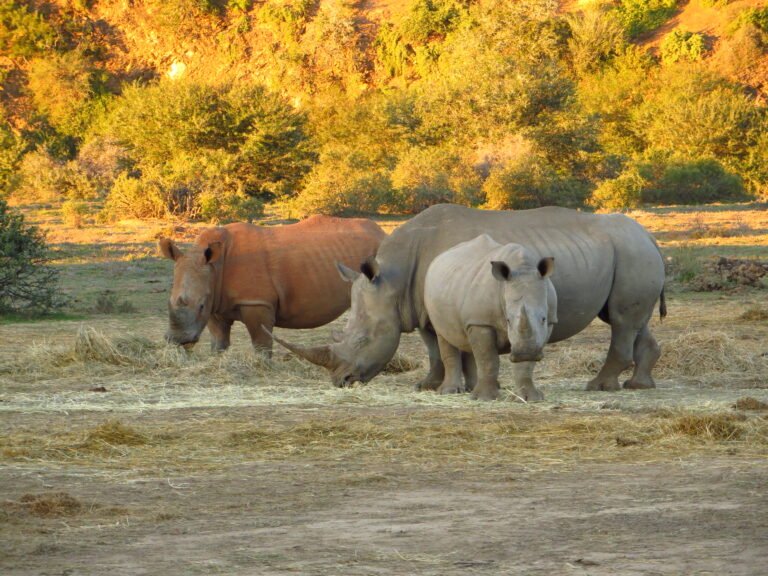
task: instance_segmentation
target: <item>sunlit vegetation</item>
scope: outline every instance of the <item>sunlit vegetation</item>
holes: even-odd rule
[[[314,213],[413,213],[440,201],[490,208],[526,208],[553,204],[616,210],[651,204],[690,204],[768,197],[768,113],[764,104],[768,80],[768,10],[762,7],[723,12],[719,41],[679,28],[659,30],[679,9],[675,0],[583,1],[564,11],[553,0],[409,0],[380,7],[346,0],[164,1],[18,2],[0,1],[0,124],[0,188],[12,203],[48,202],[60,207],[63,217],[77,226],[91,217],[107,221],[124,218],[182,217],[210,221],[251,220],[268,212],[297,217]]]

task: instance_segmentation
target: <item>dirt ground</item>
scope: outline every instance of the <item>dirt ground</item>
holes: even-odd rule
[[[17,576],[252,574],[363,575],[391,574],[762,575],[768,562],[768,312],[765,289],[744,287],[722,292],[694,293],[672,287],[668,295],[669,317],[661,324],[656,316],[651,325],[664,350],[656,372],[657,390],[586,393],[583,388],[606,352],[610,331],[598,321],[570,341],[549,346],[535,375],[547,398],[540,404],[521,404],[506,387],[499,402],[477,403],[465,395],[446,397],[412,391],[425,372],[423,348],[416,334],[403,336],[399,365],[366,385],[343,390],[332,388],[323,372],[278,349],[271,363],[253,357],[242,325],[235,326],[232,350],[217,356],[207,351],[207,337],[190,353],[160,345],[171,265],[152,257],[152,239],[143,238],[132,246],[127,239],[94,252],[84,243],[61,244],[64,287],[79,298],[63,319],[0,324],[0,575]],[[649,215],[663,242],[677,243],[682,229],[709,254],[754,257],[764,248],[765,225],[720,222],[703,215],[659,212]],[[93,302],[107,288],[118,302],[132,301],[135,313],[94,313]],[[318,330],[282,332],[298,342],[322,343],[342,321]],[[739,236],[718,236],[723,245],[703,244],[722,227],[741,231]],[[503,361],[501,381],[509,380],[509,362]],[[688,218],[685,226],[674,225],[673,218]]]

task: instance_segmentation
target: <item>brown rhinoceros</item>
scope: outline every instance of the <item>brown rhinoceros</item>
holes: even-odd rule
[[[242,223],[206,229],[198,237],[193,248],[184,253],[169,239],[161,239],[159,243],[162,254],[175,262],[174,279],[169,301],[169,329],[165,338],[172,343],[189,346],[197,342],[206,324],[210,332],[212,349],[223,350],[229,346],[231,326],[235,320],[245,323],[255,349],[271,350],[272,341],[268,334],[274,326],[289,328],[312,328],[328,323],[343,313],[350,306],[350,285],[340,277],[334,263],[338,261],[354,266],[373,255],[386,234],[372,220],[335,218],[316,215],[296,224],[283,226],[265,227]]]
[[[382,242],[376,257],[365,262],[358,273],[342,265],[340,269],[353,283],[350,314],[342,336],[333,345],[305,348],[278,340],[298,354],[327,368],[336,386],[344,386],[356,381],[367,382],[381,372],[396,352],[402,332],[419,331],[428,348],[430,363],[430,373],[417,387],[421,389],[437,389],[444,380],[444,367],[439,355],[437,340],[424,299],[426,273],[432,261],[440,254],[458,244],[486,233],[501,243],[519,243],[538,257],[552,256],[558,264],[550,279],[557,293],[557,319],[548,342],[557,342],[577,334],[598,317],[611,325],[611,340],[606,360],[599,373],[587,385],[587,390],[617,390],[619,374],[634,363],[634,371],[624,388],[651,388],[655,386],[650,372],[661,353],[648,325],[656,303],[660,299],[660,315],[665,316],[664,288],[665,274],[663,258],[653,238],[638,222],[619,214],[591,214],[555,207],[516,211],[484,211],[453,205],[438,205],[429,208],[398,228]]]

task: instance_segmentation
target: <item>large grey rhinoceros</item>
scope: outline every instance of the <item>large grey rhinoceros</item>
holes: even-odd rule
[[[472,353],[477,367],[468,374],[466,388],[472,391],[473,398],[490,400],[498,397],[499,352],[508,352],[515,367],[515,379],[519,397],[526,401],[542,400],[543,396],[533,383],[533,370],[557,320],[557,296],[549,277],[554,269],[554,259],[550,257],[539,258],[522,245],[514,243],[502,245],[484,234],[446,251],[434,259],[427,272],[425,283],[425,305],[438,339],[439,352],[445,368],[445,378],[438,391],[443,394],[463,392],[465,388],[462,377],[462,351]]]
[[[367,382],[381,372],[395,353],[402,333],[418,329],[429,351],[430,371],[426,378],[417,385],[417,389],[436,389],[443,382],[444,370],[432,324],[424,303],[424,288],[427,269],[435,257],[452,247],[486,232],[500,243],[514,242],[525,245],[538,256],[553,256],[558,264],[551,278],[558,296],[557,321],[549,342],[560,341],[581,332],[597,315],[611,326],[611,341],[606,360],[598,374],[587,385],[587,390],[618,390],[620,373],[634,363],[634,371],[624,388],[651,388],[655,386],[651,371],[661,352],[647,325],[657,302],[660,298],[660,315],[666,316],[663,287],[665,276],[663,259],[652,236],[634,220],[620,214],[596,215],[555,207],[518,211],[484,211],[453,205],[437,205],[427,209],[398,228],[381,243],[376,257],[364,261],[359,273],[339,265],[342,275],[353,282],[351,309],[343,333],[334,344],[309,349],[279,341],[301,356],[328,369],[336,386],[345,386],[357,381]]]
[[[225,350],[230,345],[230,333],[234,320],[246,324],[254,348],[269,352],[273,344],[269,334],[274,326],[290,328],[311,328],[328,323],[343,313],[350,305],[350,289],[333,267],[336,261],[356,263],[375,253],[385,233],[375,222],[365,219],[345,219],[317,215],[298,223],[285,226],[262,227],[245,223],[237,223],[203,230],[192,248],[184,253],[169,239],[159,239],[161,253],[175,262],[173,284],[169,300],[169,328],[165,339],[176,344],[190,346],[197,342],[206,324],[211,334],[213,350]]]

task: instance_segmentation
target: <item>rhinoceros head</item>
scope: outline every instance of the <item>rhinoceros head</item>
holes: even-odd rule
[[[544,346],[550,335],[554,318],[556,303],[548,301],[554,296],[554,290],[550,290],[548,278],[554,270],[554,258],[549,257],[540,259],[534,266],[525,261],[531,258],[527,257],[520,263],[513,263],[502,261],[491,262],[493,276],[503,284],[503,296],[508,336],[511,348],[510,357],[513,362],[536,361],[541,359]]]
[[[163,238],[159,242],[160,250],[164,256],[174,261],[174,277],[168,305],[169,313],[169,328],[165,337],[168,342],[179,345],[192,346],[197,342],[210,317],[213,304],[214,271],[213,264],[221,257],[222,247],[221,242],[215,242],[206,247],[195,247],[185,254],[176,246],[172,240]]]
[[[336,342],[330,345],[309,348],[293,345],[275,336],[277,341],[298,355],[329,370],[334,386],[345,387],[358,381],[366,382],[381,372],[394,355],[399,344],[401,331],[399,314],[397,306],[397,293],[390,279],[381,274],[379,263],[373,258],[369,258],[360,266],[360,272],[355,271],[342,264],[336,263],[342,278],[352,283],[351,306],[347,322],[342,333],[334,335]]]

